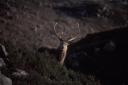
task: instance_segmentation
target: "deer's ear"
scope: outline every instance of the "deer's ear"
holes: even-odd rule
[[[74,37],[68,40],[68,42],[71,42],[77,38],[77,37],[78,36]]]

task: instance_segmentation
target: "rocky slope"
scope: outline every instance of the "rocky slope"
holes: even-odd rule
[[[119,0],[118,1],[108,0],[52,0],[0,0],[0,43],[6,47],[7,51],[9,54],[8,59],[9,57],[9,62],[7,66],[8,67],[4,69],[3,73],[10,77],[14,81],[16,81],[12,83],[15,85],[26,85],[31,84],[35,85],[50,84],[59,84],[59,85],[64,83],[64,81],[70,85],[73,83],[81,85],[86,85],[84,84],[93,85],[100,85],[99,81],[96,81],[94,77],[92,76],[86,77],[80,74],[66,69],[65,67],[63,68],[57,65],[56,61],[53,55],[45,53],[40,54],[36,51],[41,47],[52,48],[56,48],[58,47],[60,43],[56,36],[55,37],[54,29],[53,29],[56,22],[59,24],[56,28],[57,32],[60,33],[64,32],[64,36],[61,36],[66,39],[70,37],[71,35],[75,35],[78,33],[78,29],[80,29],[80,35],[76,41],[74,42],[76,42],[90,34],[107,31],[107,30],[118,29],[127,25],[128,23],[128,18],[127,1],[123,1]],[[22,78],[16,78],[11,75],[12,72],[16,70],[16,68],[19,68],[24,69],[30,73],[28,74],[33,74],[28,78],[30,79]],[[77,25],[79,22],[79,28]],[[42,82],[42,81],[46,81],[47,82]],[[79,82],[74,82],[77,81]]]
[[[6,42],[10,41],[11,42],[18,47],[19,46],[24,47],[28,49],[33,48],[33,46],[36,46],[36,48],[42,47],[43,46],[51,48],[56,48],[59,44],[59,42],[54,33],[53,28],[56,22],[60,23],[56,31],[60,32],[65,30],[64,34],[67,34],[63,37],[67,37],[77,32],[78,31],[73,29],[77,29],[77,27],[76,23],[79,23],[80,27],[78,28],[81,30],[80,34],[81,34],[80,38],[85,37],[88,33],[92,33],[115,29],[115,27],[126,24],[127,20],[127,9],[124,9],[125,5],[120,4],[120,5],[113,3],[113,4],[109,2],[99,4],[93,1],[91,2],[83,1],[85,0],[77,1],[78,0],[72,1],[73,0],[62,1],[52,0],[54,1],[48,0],[38,0],[40,1],[32,0],[27,0],[29,1],[21,0],[23,1],[17,0],[18,1],[12,0],[1,0],[0,3],[0,27],[1,25],[0,33],[0,37],[1,41],[4,40]],[[78,4],[74,3],[76,1]],[[109,14],[113,13],[112,14],[112,15]]]

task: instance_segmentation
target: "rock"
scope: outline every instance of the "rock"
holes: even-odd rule
[[[8,56],[8,53],[5,47],[5,46],[0,43],[0,57],[4,59]]]
[[[0,59],[0,68],[4,67],[6,65],[3,59],[1,57]]]
[[[94,50],[95,53],[97,53],[101,51],[102,50],[98,47],[95,47]]]
[[[106,43],[103,49],[106,51],[111,52],[115,50],[116,48],[116,46],[114,42],[112,41],[108,41],[110,42]]]
[[[8,56],[8,52],[6,50],[5,46],[1,44],[0,45],[0,57]]]
[[[12,75],[16,77],[27,77],[29,74],[25,71],[20,69],[16,69],[16,72],[13,72]]]
[[[5,46],[0,43],[0,68],[2,64],[4,66],[6,62],[7,67],[9,63],[8,53],[5,47]],[[4,64],[4,62],[5,62],[5,63]]]
[[[12,80],[4,75],[0,72],[0,85],[12,85]]]

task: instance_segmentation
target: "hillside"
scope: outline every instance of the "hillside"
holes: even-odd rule
[[[32,81],[34,82],[33,85],[42,85],[43,81],[49,85],[54,83],[55,82],[60,84],[64,84],[69,83],[67,84],[72,85],[68,82],[75,83],[75,81],[79,81],[75,84],[77,85],[85,85],[85,83],[88,85],[99,85],[100,80],[96,79],[95,80],[95,75],[91,75],[83,76],[83,74],[82,73],[78,73],[68,69],[65,67],[60,67],[57,62],[56,57],[54,54],[50,54],[47,52],[40,53],[37,51],[41,48],[55,49],[59,47],[60,42],[56,36],[54,32],[54,29],[55,23],[58,23],[57,30],[58,33],[64,32],[64,36],[61,36],[65,39],[69,38],[72,35],[76,35],[78,31],[79,28],[80,30],[79,37],[73,42],[77,42],[83,38],[84,38],[89,34],[91,34],[108,31],[115,29],[120,29],[123,27],[127,26],[128,22],[128,19],[127,0],[126,1],[116,0],[118,1],[110,0],[55,0],[0,0],[0,43],[4,45],[6,48],[9,55],[8,58],[9,58],[9,62],[7,66],[4,70],[3,73],[13,79],[14,83],[13,85],[28,85],[28,84],[32,85]],[[33,74],[30,79],[28,77],[26,81],[24,80],[26,79],[18,78],[20,79],[15,78],[14,79],[10,72],[14,70],[14,68],[18,68],[23,69],[29,72],[29,74]],[[77,27],[77,24],[79,24],[79,27]],[[84,77],[86,79],[81,79]]]
[[[32,0],[28,1],[22,0],[23,1],[17,0],[18,1],[12,0],[1,0],[1,6],[0,17],[1,23],[0,21],[1,29],[1,40],[10,41],[10,39],[12,43],[18,47],[19,46],[23,46],[29,49],[34,45],[35,46],[36,44],[37,48],[45,46],[51,48],[56,48],[59,44],[59,42],[55,35],[53,31],[53,27],[56,22],[57,22],[63,25],[63,27],[59,27],[60,31],[64,29],[64,27],[66,28],[65,31],[67,32],[65,36],[63,37],[66,37],[75,32],[77,28],[76,27],[76,23],[79,23],[80,25],[81,36],[79,37],[84,37],[89,33],[99,32],[117,28],[121,25],[121,26],[127,23],[127,9],[124,9],[124,7],[119,7],[118,5],[109,9],[108,10],[108,14],[109,12],[115,12],[115,14],[109,16],[105,15],[104,15],[99,18],[96,16],[98,12],[97,13],[98,8],[101,8],[103,4],[104,5],[106,4],[102,3],[100,7],[96,7],[100,5],[101,4],[98,5],[97,6],[97,2],[95,6],[94,2],[89,2],[92,4],[88,6],[87,7],[88,3],[87,4],[86,1],[79,5],[80,4],[71,4],[71,7],[69,7],[68,6],[68,0],[64,2],[58,1],[51,1],[43,0],[38,1]],[[81,15],[81,11],[82,12],[83,12],[90,9],[88,8],[92,9],[92,13],[91,13],[87,15],[91,15],[89,17],[85,15]],[[67,12],[71,12],[71,8],[75,11],[71,13],[75,14],[73,15],[68,15]],[[65,8],[66,9],[67,8],[66,12],[62,10]],[[77,18],[73,16],[77,16],[78,15],[80,18]],[[79,7],[83,5],[84,5],[86,6],[84,7]],[[67,3],[67,5],[62,5],[66,3]],[[94,13],[92,16],[91,14],[94,12]],[[107,11],[107,10],[108,9],[104,10]],[[80,12],[80,13],[78,13],[76,12]],[[23,41],[25,42],[20,42]],[[36,29],[36,33],[35,31]]]

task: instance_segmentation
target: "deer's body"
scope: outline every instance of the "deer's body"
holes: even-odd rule
[[[60,65],[63,65],[67,55],[68,47],[70,45],[70,41],[71,42],[77,38],[79,36],[72,37],[66,40],[62,39],[63,31],[60,36],[59,34],[58,36],[58,32],[57,34],[55,27],[56,28],[57,23],[58,24],[57,22],[54,26],[54,29],[56,36],[60,41],[60,48],[59,48],[61,51],[61,53],[59,57],[59,61]],[[79,29],[79,25],[78,23],[78,27]]]

